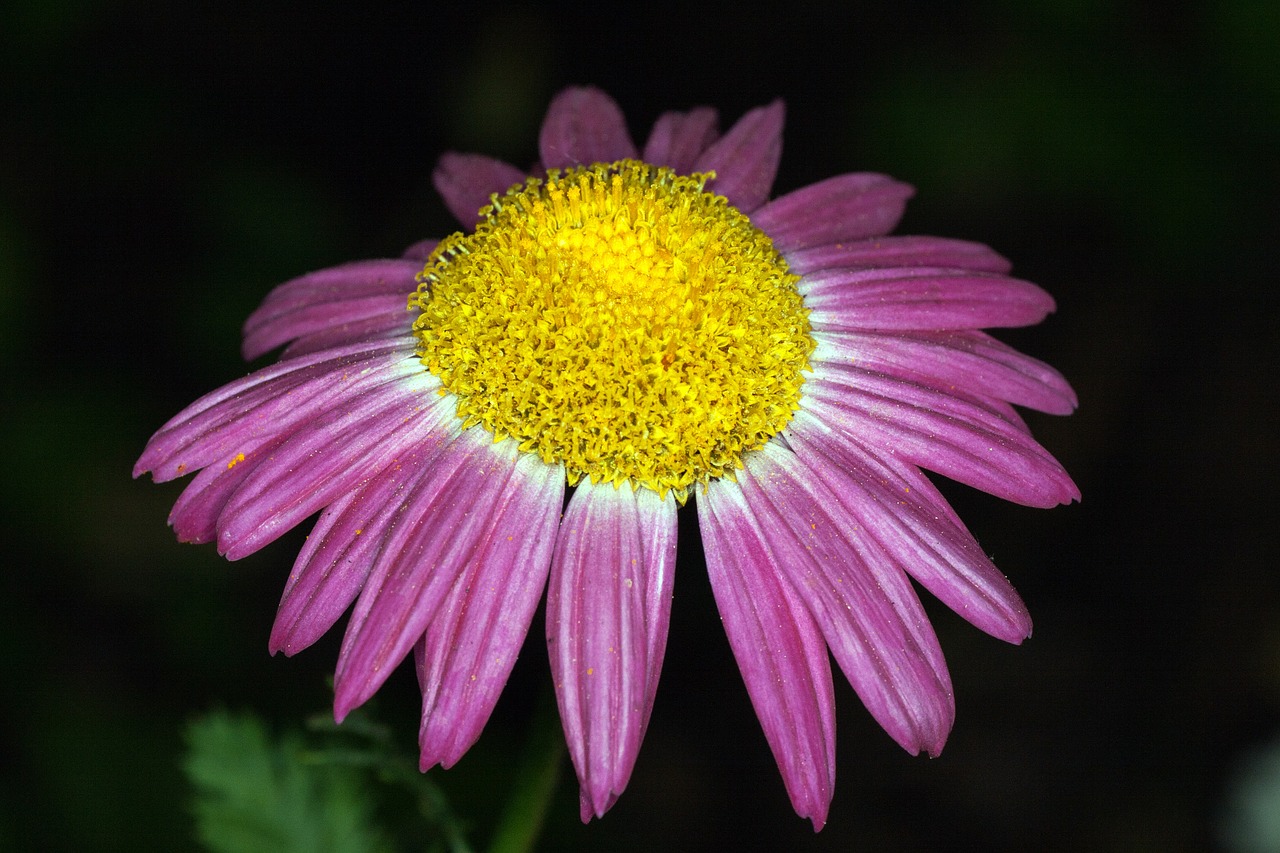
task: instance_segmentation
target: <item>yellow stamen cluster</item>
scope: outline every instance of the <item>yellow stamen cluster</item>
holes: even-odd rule
[[[767,236],[722,197],[703,190],[709,175],[678,176],[669,169],[627,160],[551,172],[492,198],[474,235],[455,234],[443,241],[429,259],[408,305],[421,312],[414,326],[423,363],[455,397],[465,426],[482,425],[499,440],[510,436],[549,463],[563,462],[570,485],[587,475],[598,483],[643,485],[683,501],[694,484],[733,473],[743,453],[761,446],[784,427],[799,404],[802,375],[813,347],[807,312],[786,264]]]

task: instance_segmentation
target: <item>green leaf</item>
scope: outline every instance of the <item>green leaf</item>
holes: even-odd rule
[[[392,849],[373,824],[373,805],[364,792],[359,770],[338,763],[307,761],[308,752],[300,737],[292,734],[272,740],[259,718],[218,711],[192,722],[187,731],[188,751],[184,768],[196,792],[194,807],[198,837],[205,847],[218,853],[255,853],[262,850],[283,853],[319,853],[323,851],[388,851]]]

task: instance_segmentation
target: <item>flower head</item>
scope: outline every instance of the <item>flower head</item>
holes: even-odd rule
[[[293,655],[323,635],[353,605],[337,667],[335,713],[339,719],[370,697],[412,648],[422,691],[421,767],[452,766],[478,737],[505,683],[545,588],[551,669],[586,819],[604,814],[628,783],[654,700],[670,619],[678,504],[694,498],[713,592],[742,675],[796,811],[822,827],[835,783],[832,656],[877,721],[910,753],[940,751],[955,717],[950,676],[910,577],[985,632],[1017,644],[1032,627],[1023,603],[920,469],[924,468],[1018,503],[1045,507],[1079,498],[1067,473],[1031,436],[1013,404],[1065,415],[1077,402],[1060,374],[979,330],[1037,323],[1055,306],[1039,287],[1007,276],[1008,262],[983,246],[945,238],[890,237],[912,189],[881,174],[850,173],[768,200],[781,149],[782,103],[751,110],[721,137],[711,109],[663,114],[638,152],[617,106],[601,91],[582,87],[559,94],[544,119],[536,175],[479,155],[445,154],[434,175],[437,188],[468,231],[414,246],[400,259],[359,262],[306,275],[277,287],[246,323],[244,352],[250,359],[285,344],[281,360],[196,401],[153,436],[134,470],[162,481],[198,471],[169,516],[180,540],[216,543],[229,560],[247,555],[320,512],[284,589],[270,648]]]

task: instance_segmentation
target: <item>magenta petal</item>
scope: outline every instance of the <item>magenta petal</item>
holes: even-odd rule
[[[707,190],[725,196],[730,203],[744,213],[750,214],[767,200],[775,178],[781,154],[785,107],[781,100],[749,111],[722,137],[705,150],[695,161],[693,172],[715,171],[717,177],[708,183]]]
[[[751,214],[752,223],[769,235],[777,249],[783,252],[884,235],[896,226],[904,211],[906,202],[914,193],[914,189],[885,175],[873,173],[852,173],[831,178],[794,191],[771,201]]]
[[[899,268],[862,270],[827,270],[803,276],[797,286],[811,310],[810,321],[816,331],[977,329],[989,327],[1015,327],[1038,323],[1055,308],[1053,298],[1033,283],[1007,277],[944,268]]]
[[[826,642],[804,602],[787,583],[767,541],[735,492],[737,485],[724,481],[714,481],[696,503],[709,577],[724,627],[752,702],[780,771],[795,811],[812,821],[816,831],[825,824],[835,782],[835,728],[833,687]]]
[[[276,436],[288,434],[300,424],[337,405],[372,384],[384,382],[388,373],[397,370],[414,349],[411,341],[386,341],[358,344],[271,365],[201,397],[165,424],[149,441],[134,469],[134,477],[151,470],[155,482],[163,482],[191,473],[210,464],[228,464],[247,448],[255,448]]]
[[[414,367],[416,372],[397,377],[348,400],[345,406],[327,412],[303,426],[275,451],[270,459],[259,465],[233,495],[218,522],[218,548],[229,560],[239,559],[265,546],[334,500],[367,481],[413,448],[416,442],[425,441],[455,414],[451,399],[437,396],[438,379]]]
[[[806,383],[801,406],[816,415],[818,419],[880,451],[895,454],[918,465],[1010,501],[1032,506],[1049,507],[1079,498],[1079,491],[1059,463],[1032,439],[1020,422],[1012,422],[998,409],[972,399],[853,368],[818,362],[812,379]]]
[[[421,264],[425,263],[426,259],[433,253],[440,241],[437,239],[432,238],[419,241],[407,247],[402,254],[403,259],[411,260]]]
[[[424,633],[460,579],[483,578],[486,583],[510,586],[512,596],[531,583],[541,589],[549,567],[553,536],[543,526],[559,516],[564,474],[561,466],[547,466],[531,454],[519,454],[511,440],[495,444],[487,432],[474,428],[462,432],[438,457],[429,474],[408,497],[355,606],[345,635],[336,675],[335,716],[340,719],[371,696]],[[522,616],[514,610],[509,619],[494,617],[495,596],[505,594],[501,588],[472,588],[476,601],[477,622],[506,637]],[[452,666],[441,676],[450,692],[442,708],[464,711],[457,703],[466,695],[462,683],[471,675]],[[467,660],[474,650],[460,652],[459,661]],[[536,466],[549,467],[558,474],[544,472]],[[560,491],[545,496],[544,488]],[[560,485],[545,486],[544,479]]]
[[[407,498],[427,475],[437,456],[459,432],[460,422],[442,424],[442,428],[409,448],[394,464],[357,491],[340,497],[322,513],[295,562],[284,591],[271,634],[269,650],[292,655],[314,643],[337,621],[359,594],[386,541],[406,507]]]
[[[801,275],[827,269],[843,268],[848,270],[882,268],[927,266],[1004,274],[1012,268],[1009,261],[983,244],[953,239],[917,236],[884,236],[788,251],[784,254],[791,270]]]
[[[416,274],[422,270],[419,262],[403,259],[388,259],[357,262],[315,272],[287,282],[274,288],[245,322],[242,349],[245,359],[253,359],[295,337],[314,332],[332,324],[365,318],[384,311],[402,315],[407,313],[407,298],[417,289]],[[397,305],[392,298],[399,296],[401,304]]]
[[[478,738],[507,680],[528,630],[546,583],[566,483],[562,467],[546,465],[533,454],[520,453],[506,488],[488,519],[486,537],[473,543],[474,553],[425,630],[418,647],[419,679],[423,689],[423,709],[419,737],[421,753],[420,766],[424,771],[438,763],[450,768]]]
[[[479,211],[490,204],[492,194],[502,195],[514,185],[523,185],[526,177],[524,172],[505,162],[479,154],[465,154],[450,152],[442,155],[433,173],[433,182],[450,212],[468,229],[473,229],[479,219]]]
[[[1016,644],[1031,634],[1031,621],[1023,602],[1005,576],[997,570],[968,531],[951,523],[949,518],[938,515],[928,496],[912,491],[912,483],[876,456],[821,424],[806,411],[798,412],[787,433],[788,442],[811,470],[828,485],[851,516],[859,520],[859,528],[877,540],[893,564],[911,576],[965,619],[987,633]]]
[[[169,522],[180,542],[195,543],[213,542],[217,534],[217,521],[233,493],[256,467],[268,458],[271,452],[283,442],[285,436],[266,436],[258,446],[241,445],[242,450],[224,464],[211,465],[201,470],[181,494],[170,513]]]
[[[411,333],[416,314],[398,309],[381,314],[354,321],[337,323],[315,332],[298,337],[285,347],[280,356],[281,360],[296,358],[314,353],[355,343],[372,343],[396,340],[411,345],[414,341]],[[398,303],[406,300],[394,296]]]
[[[637,152],[628,132],[624,115],[614,100],[602,91],[592,87],[568,88],[558,94],[550,104],[540,133],[539,148],[543,166],[548,169],[613,162],[622,159],[636,159]]]
[[[935,635],[907,577],[887,560],[875,543],[867,540],[831,490],[792,453],[773,441],[746,457],[736,485],[713,480],[706,493],[712,512],[723,525],[731,518],[750,520],[729,533],[729,541],[754,541],[775,558],[783,576],[807,604],[840,667],[873,716],[898,743],[913,754],[922,750],[935,755],[941,750],[954,719],[954,704],[949,676]]]
[[[813,336],[819,345],[812,359],[845,364],[943,388],[951,388],[976,396],[988,396],[1053,414],[1070,414],[1077,406],[1077,396],[1061,374],[1047,364],[1025,355],[979,331],[960,331],[887,333],[877,332],[814,332]]]
[[[676,112],[664,113],[656,122],[645,146],[642,158],[645,162],[658,166],[668,166],[678,174],[686,174],[692,171],[695,161],[717,137],[718,116],[716,110],[708,107],[698,107],[686,113]]]
[[[596,485],[586,478],[577,487],[564,516],[555,552],[548,594],[548,646],[558,702],[569,748],[581,786],[582,820],[602,816],[615,802],[629,780],[651,712],[666,643],[670,613],[676,541],[676,505],[674,499],[662,499],[650,489]]]

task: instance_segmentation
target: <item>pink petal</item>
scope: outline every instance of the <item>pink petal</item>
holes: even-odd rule
[[[255,357],[289,341],[319,334],[331,333],[333,342],[354,342],[365,338],[365,334],[353,333],[353,328],[375,331],[394,328],[408,328],[412,320],[406,305],[408,292],[383,295],[332,299],[328,301],[317,301],[263,320],[245,337],[244,350]],[[329,347],[313,347],[312,351]]]
[[[407,247],[402,254],[402,258],[423,264],[439,244],[439,239],[424,239]]]
[[[801,405],[822,421],[880,451],[896,454],[911,462],[1007,500],[1031,506],[1049,507],[1079,498],[1079,491],[1059,463],[1032,439],[1021,423],[1010,422],[1000,410],[962,396],[852,368],[817,362],[812,379],[805,384]]]
[[[883,235],[892,230],[901,218],[907,201],[914,193],[914,189],[887,176],[873,173],[852,173],[831,178],[794,191],[765,204],[751,215],[752,223],[768,234],[777,249],[785,254],[790,251]]]
[[[461,430],[456,418],[426,439],[413,445],[392,465],[363,487],[338,498],[321,515],[298,556],[283,593],[271,634],[270,651],[292,655],[314,643],[337,621],[359,594],[384,544],[406,507],[408,498],[431,473],[431,465]]]
[[[771,442],[746,458],[736,486],[723,480],[711,482],[706,494],[712,514],[725,525],[731,517],[749,521],[732,532],[728,541],[753,542],[773,555],[785,579],[808,606],[842,670],[876,720],[905,749],[914,754],[923,749],[934,756],[941,750],[954,719],[954,704],[949,676],[934,632],[907,577],[885,559],[879,547],[859,534],[857,519],[850,517],[834,494],[796,456],[776,442]]]
[[[308,274],[280,285],[273,289],[245,322],[242,349],[245,359],[252,359],[295,337],[313,332],[344,320],[359,320],[381,311],[405,314],[408,296],[417,289],[416,274],[421,271],[421,264],[404,258],[356,262]],[[398,308],[389,297],[399,296],[402,303]]]
[[[542,163],[547,169],[562,168],[636,158],[637,152],[628,132],[624,115],[614,100],[600,90],[592,87],[568,88],[555,97],[549,107],[542,127],[539,142]]]
[[[668,166],[678,174],[686,174],[692,171],[695,161],[717,137],[718,116],[716,110],[708,107],[698,107],[686,113],[668,112],[659,117],[645,146],[642,158],[645,162],[659,166]]]
[[[490,204],[492,194],[502,195],[514,185],[524,185],[526,174],[515,167],[502,161],[479,154],[463,154],[450,152],[442,155],[433,173],[433,182],[450,212],[470,231],[479,220],[479,211]]]
[[[451,399],[437,396],[438,379],[420,369],[354,396],[342,407],[327,412],[304,425],[274,452],[271,458],[259,465],[233,494],[218,521],[218,548],[229,560],[237,560],[260,549],[342,495],[363,484],[413,448],[416,442],[425,441],[455,414]]]
[[[727,636],[796,813],[812,820],[816,832],[825,824],[835,784],[835,728],[833,687],[827,644],[804,602],[786,581],[770,546],[733,484],[722,480],[712,482],[707,493],[696,500],[709,578]]]
[[[818,422],[809,412],[798,412],[787,432],[788,443],[818,477],[828,484],[846,511],[859,522],[858,527],[876,539],[895,567],[909,574],[952,609],[981,630],[1012,643],[1019,643],[1031,634],[1031,621],[1023,602],[1005,576],[997,570],[968,531],[951,523],[949,518],[937,514],[928,497],[912,492],[912,484],[872,453]]]
[[[944,268],[897,268],[862,270],[828,270],[803,276],[797,285],[811,309],[810,322],[818,331],[970,329],[1032,325],[1039,322],[1056,307],[1052,298],[1035,284],[1006,277]]]
[[[406,310],[397,310],[351,322],[341,322],[299,337],[287,345],[280,355],[281,360],[296,358],[318,352],[357,343],[374,343],[380,341],[400,341],[411,345],[416,340],[410,335],[417,315]]]
[[[788,251],[785,255],[792,272],[803,275],[821,270],[841,268],[848,270],[882,268],[928,266],[1004,274],[1011,270],[1010,262],[983,244],[946,238],[914,236],[883,236],[869,239],[838,243]]]
[[[561,497],[534,498],[544,477],[535,467],[543,464],[531,454],[519,454],[512,440],[494,444],[488,432],[474,428],[463,431],[441,454],[417,488],[403,501],[405,506],[376,561],[350,618],[337,669],[335,715],[339,720],[371,696],[424,633],[460,578],[498,578],[504,570],[513,594],[530,583],[541,589],[549,567],[553,536],[533,534],[543,530],[547,516],[559,517]],[[472,674],[451,667],[446,675],[450,693],[444,707],[455,708],[460,684]],[[488,586],[473,589],[483,611],[489,613],[488,597],[503,591]],[[496,627],[508,632],[514,623],[500,622]],[[562,491],[563,469],[557,469]]]
[[[571,755],[581,786],[582,820],[603,816],[626,787],[636,760],[652,708],[666,642],[670,614],[676,539],[676,505],[674,499],[661,499],[650,489],[594,485],[588,478],[578,485],[563,519],[552,566],[548,597],[548,644],[557,697]]]
[[[295,427],[372,385],[385,381],[388,374],[401,368],[414,347],[410,341],[385,341],[352,345],[268,366],[203,396],[175,416],[151,438],[133,471],[135,477],[151,470],[155,482],[164,482],[213,464],[226,464],[246,448],[256,448],[271,438],[291,432]]]
[[[420,766],[424,771],[438,763],[447,768],[453,765],[478,738],[511,672],[544,589],[563,498],[565,479],[562,467],[546,465],[534,454],[520,453],[510,480],[487,519],[485,537],[473,542],[474,551],[443,602],[427,624],[421,641],[415,646],[424,709],[419,736],[421,753]],[[476,501],[471,506],[490,506]]]
[[[223,464],[216,464],[203,468],[183,491],[170,513],[169,522],[180,542],[205,543],[213,541],[217,534],[217,521],[231,496],[255,468],[269,457],[272,451],[282,443],[286,435],[260,436],[260,443],[252,446],[248,443],[240,445],[241,451]]]
[[[780,160],[785,107],[780,99],[769,105],[750,110],[722,137],[704,151],[694,164],[693,172],[715,171],[717,177],[708,183],[708,190],[724,196],[735,207],[749,215],[768,199]]]
[[[1070,414],[1077,405],[1076,395],[1062,375],[1048,365],[1016,351],[980,331],[962,330],[958,331],[897,333],[867,332],[816,332],[812,334],[819,345],[812,359],[849,365],[943,388],[952,388],[976,396],[988,396],[1053,414]]]

